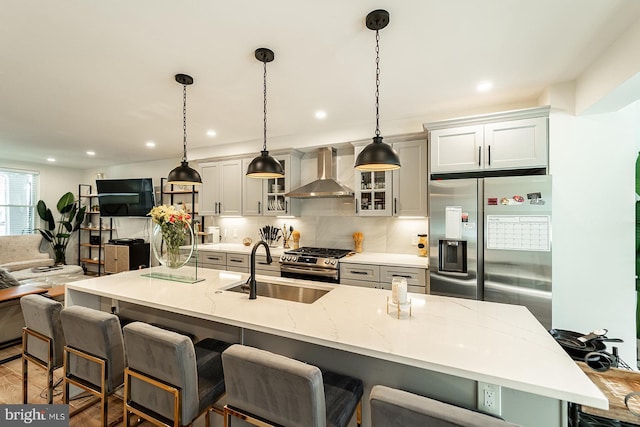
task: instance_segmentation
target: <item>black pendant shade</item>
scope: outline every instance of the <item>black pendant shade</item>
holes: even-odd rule
[[[357,156],[355,164],[355,168],[362,171],[383,171],[392,170],[400,168],[400,163],[398,153],[388,144],[382,142],[382,137],[377,136],[373,138],[373,142],[366,146]]]
[[[269,155],[267,151],[262,151],[260,155],[254,158],[249,165],[247,169],[246,175],[250,177],[259,178],[271,178],[284,176],[284,171],[279,161]]]
[[[201,175],[194,169],[188,166],[187,155],[186,116],[186,86],[193,84],[193,78],[185,74],[175,74],[175,80],[183,86],[183,155],[181,165],[175,168],[169,173],[167,181],[168,184],[179,185],[198,185],[202,184]]]
[[[255,50],[255,58],[263,63],[264,70],[263,75],[264,76],[263,83],[263,149],[260,155],[254,158],[248,166],[246,174],[246,177],[267,179],[272,178],[279,178],[284,177],[284,170],[278,160],[269,155],[266,144],[266,132],[267,128],[266,109],[267,102],[266,91],[266,64],[274,60],[274,54],[272,50],[265,48],[260,48]]]
[[[187,161],[182,161],[180,166],[176,167],[170,172],[168,176],[167,183],[177,185],[198,185],[202,183],[201,177],[199,173],[194,169],[189,166]]]
[[[376,90],[375,94],[376,124],[375,135],[373,138],[373,142],[366,146],[358,155],[354,166],[357,170],[364,171],[385,171],[398,169],[401,167],[398,153],[389,145],[383,142],[380,135],[379,122],[379,87],[380,83],[379,52],[379,30],[385,28],[389,22],[389,13],[384,10],[374,10],[368,14],[365,21],[368,29],[375,30],[376,34]]]

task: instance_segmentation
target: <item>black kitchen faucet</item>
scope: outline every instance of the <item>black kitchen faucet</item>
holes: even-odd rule
[[[259,246],[262,245],[265,247],[267,257],[266,262],[271,265],[272,259],[270,251],[268,244],[262,240],[256,243],[255,243],[252,249],[251,256],[250,266],[249,289],[250,293],[249,295],[249,299],[257,299],[257,286],[255,276],[255,262],[256,252]]]

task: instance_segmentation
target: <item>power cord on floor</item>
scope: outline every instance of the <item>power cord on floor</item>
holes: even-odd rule
[[[61,384],[63,380],[62,378],[57,379],[56,380],[54,376],[55,383],[54,381],[53,388],[53,397],[58,396],[62,394],[62,390],[60,390],[56,391],[56,388]],[[40,398],[45,399],[47,398],[48,392],[48,387],[45,387],[39,394]]]

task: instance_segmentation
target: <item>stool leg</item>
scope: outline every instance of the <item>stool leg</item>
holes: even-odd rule
[[[48,404],[52,404],[53,402],[53,387],[54,389],[53,380],[53,368],[50,362],[48,368],[47,366],[48,376]]]
[[[361,399],[358,403],[356,410],[356,414],[357,426],[360,427],[361,427],[362,423],[362,401]]]
[[[27,404],[28,384],[28,360],[23,355],[22,360],[22,367],[23,385],[22,383],[23,391],[23,404]]]

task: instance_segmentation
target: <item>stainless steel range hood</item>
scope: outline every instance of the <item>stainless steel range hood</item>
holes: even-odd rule
[[[337,165],[335,161],[336,151],[333,147],[324,147],[317,150],[318,162],[318,179],[312,182],[285,194],[285,196],[293,198],[326,198],[353,197],[354,193],[351,189],[337,182],[335,178],[337,174]]]

